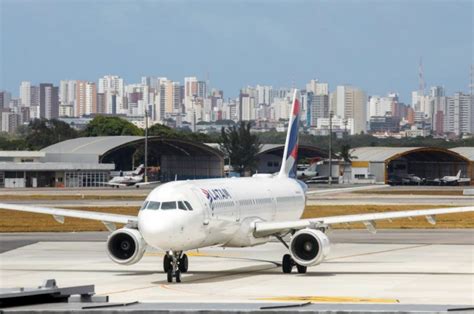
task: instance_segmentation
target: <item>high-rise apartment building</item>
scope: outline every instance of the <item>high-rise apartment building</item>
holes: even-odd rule
[[[373,96],[369,97],[368,108],[368,118],[375,116],[382,117],[380,116],[392,115],[394,114],[398,100],[398,95],[393,93],[387,96],[383,97],[377,96]]]
[[[331,110],[338,116],[344,119],[353,119],[354,123],[354,133],[358,134],[367,130],[367,98],[365,92],[358,88],[351,86],[337,86],[336,92],[334,93],[331,106],[332,106]]]
[[[59,90],[59,101],[61,105],[75,106],[74,105],[74,104],[76,100],[76,83],[81,81],[69,80],[62,80],[60,81]]]
[[[112,75],[107,75],[99,79],[97,88],[97,92],[105,95],[106,109],[105,113],[112,114],[127,114],[127,107],[124,101],[124,82],[122,78],[118,76]]]
[[[309,93],[311,107],[309,108],[310,116],[310,126],[315,127],[317,127],[317,122],[319,118],[328,118],[329,116],[329,96],[327,95],[316,95],[311,92],[312,93]]]
[[[263,104],[266,105],[270,105],[273,101],[273,90],[272,86],[265,86],[257,85],[255,89],[256,91],[256,103],[259,105]]]
[[[76,117],[80,117],[84,115],[88,115],[98,113],[97,106],[97,90],[95,82],[80,81],[76,81],[75,88],[76,86],[76,90],[75,94],[76,98],[74,109],[74,114]]]
[[[40,118],[51,119],[55,119],[59,117],[59,88],[50,83],[41,83],[39,87],[40,97]]]
[[[329,95],[329,88],[328,83],[321,83],[317,80],[312,80],[307,84],[306,85],[306,90],[307,92],[311,92],[315,95]]]
[[[255,120],[256,116],[255,99],[255,98],[247,94],[241,94],[240,100],[241,114],[240,120],[246,121]]]
[[[31,105],[31,83],[28,81],[22,81],[20,85],[20,101],[22,106],[30,107]]]
[[[457,135],[465,134],[470,133],[471,135],[474,131],[474,108],[473,97],[469,95],[458,92],[451,97],[447,97],[447,105],[445,113],[444,126],[444,132],[451,132]]]
[[[4,132],[10,133],[14,133],[20,124],[21,115],[17,114],[18,113],[10,112],[6,111],[1,113],[1,131]]]

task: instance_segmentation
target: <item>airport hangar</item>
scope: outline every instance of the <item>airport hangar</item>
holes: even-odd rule
[[[352,182],[363,181],[369,179],[377,183],[388,183],[390,178],[394,176],[403,176],[408,174],[412,174],[428,180],[432,180],[446,176],[454,176],[460,169],[464,178],[470,178],[470,184],[474,185],[474,147],[461,147],[450,149],[427,147],[362,147],[351,150],[352,159],[350,172]]]
[[[132,170],[143,161],[145,137],[137,136],[104,136],[100,137],[85,137],[68,140],[54,144],[37,152],[18,152],[12,151],[0,153],[0,187],[94,187],[105,186],[112,170]],[[221,152],[206,145],[187,140],[172,138],[148,137],[148,165],[158,171],[149,173],[151,175],[156,174],[159,178],[149,178],[160,180],[164,182],[174,180],[175,176],[179,179],[191,179],[214,178],[223,176],[223,156]]]
[[[284,150],[284,144],[262,144],[258,154],[257,173],[275,173],[279,171],[281,167],[281,163]],[[315,146],[305,145],[298,145],[298,161],[305,159],[319,158],[324,159],[328,157],[328,153],[326,151],[322,150]],[[219,144],[215,143],[207,143],[206,145],[219,150]]]

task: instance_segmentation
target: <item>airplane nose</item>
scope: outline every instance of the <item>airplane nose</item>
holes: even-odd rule
[[[138,216],[138,228],[143,237],[148,244],[156,248],[167,250],[173,249],[173,245],[176,243],[176,239],[179,235],[180,224],[173,215],[162,211],[156,211],[146,210],[140,212]]]

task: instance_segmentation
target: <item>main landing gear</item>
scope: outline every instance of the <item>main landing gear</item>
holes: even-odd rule
[[[282,263],[282,269],[283,273],[291,273],[294,266],[296,266],[298,273],[303,274],[307,272],[307,268],[308,267],[297,264],[293,259],[290,254],[286,254],[283,256]],[[284,241],[282,237],[278,236],[276,237],[288,250],[289,248],[288,244]]]
[[[291,273],[294,266],[296,266],[298,273],[303,274],[307,272],[307,268],[308,267],[297,264],[293,259],[290,254],[286,254],[283,256],[282,263],[282,267],[283,273]]]
[[[186,273],[188,270],[188,256],[181,251],[167,251],[164,257],[163,262],[163,269],[165,273],[167,273],[167,282],[173,282],[173,277],[177,283],[181,282],[181,273]]]

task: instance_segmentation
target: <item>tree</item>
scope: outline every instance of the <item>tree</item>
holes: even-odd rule
[[[148,135],[151,136],[159,136],[165,138],[174,138],[178,137],[177,132],[173,129],[165,125],[157,123],[157,124],[152,125],[148,130]]]
[[[249,122],[241,121],[237,126],[233,126],[221,129],[221,139],[220,146],[222,151],[227,155],[234,170],[242,174],[246,171],[252,171],[256,169],[258,159],[257,155],[260,149],[260,142],[257,135],[251,133],[252,124]]]
[[[68,124],[62,121],[54,119],[50,120],[44,119],[33,119],[29,124],[26,130],[21,131],[26,134],[25,141],[28,148],[34,150],[42,149],[43,148],[59,142],[78,137],[78,132],[74,129]]]
[[[83,132],[83,136],[89,137],[92,136],[109,136],[132,135],[139,136],[143,135],[143,131],[133,124],[124,119],[115,116],[111,117],[105,116],[97,116],[91,121],[90,121],[86,128]]]
[[[351,163],[352,159],[358,158],[356,156],[352,156],[351,153],[351,148],[350,144],[342,144],[341,147],[339,154],[338,154],[341,159],[343,159],[343,169],[342,178],[344,179],[345,172],[347,164]]]

